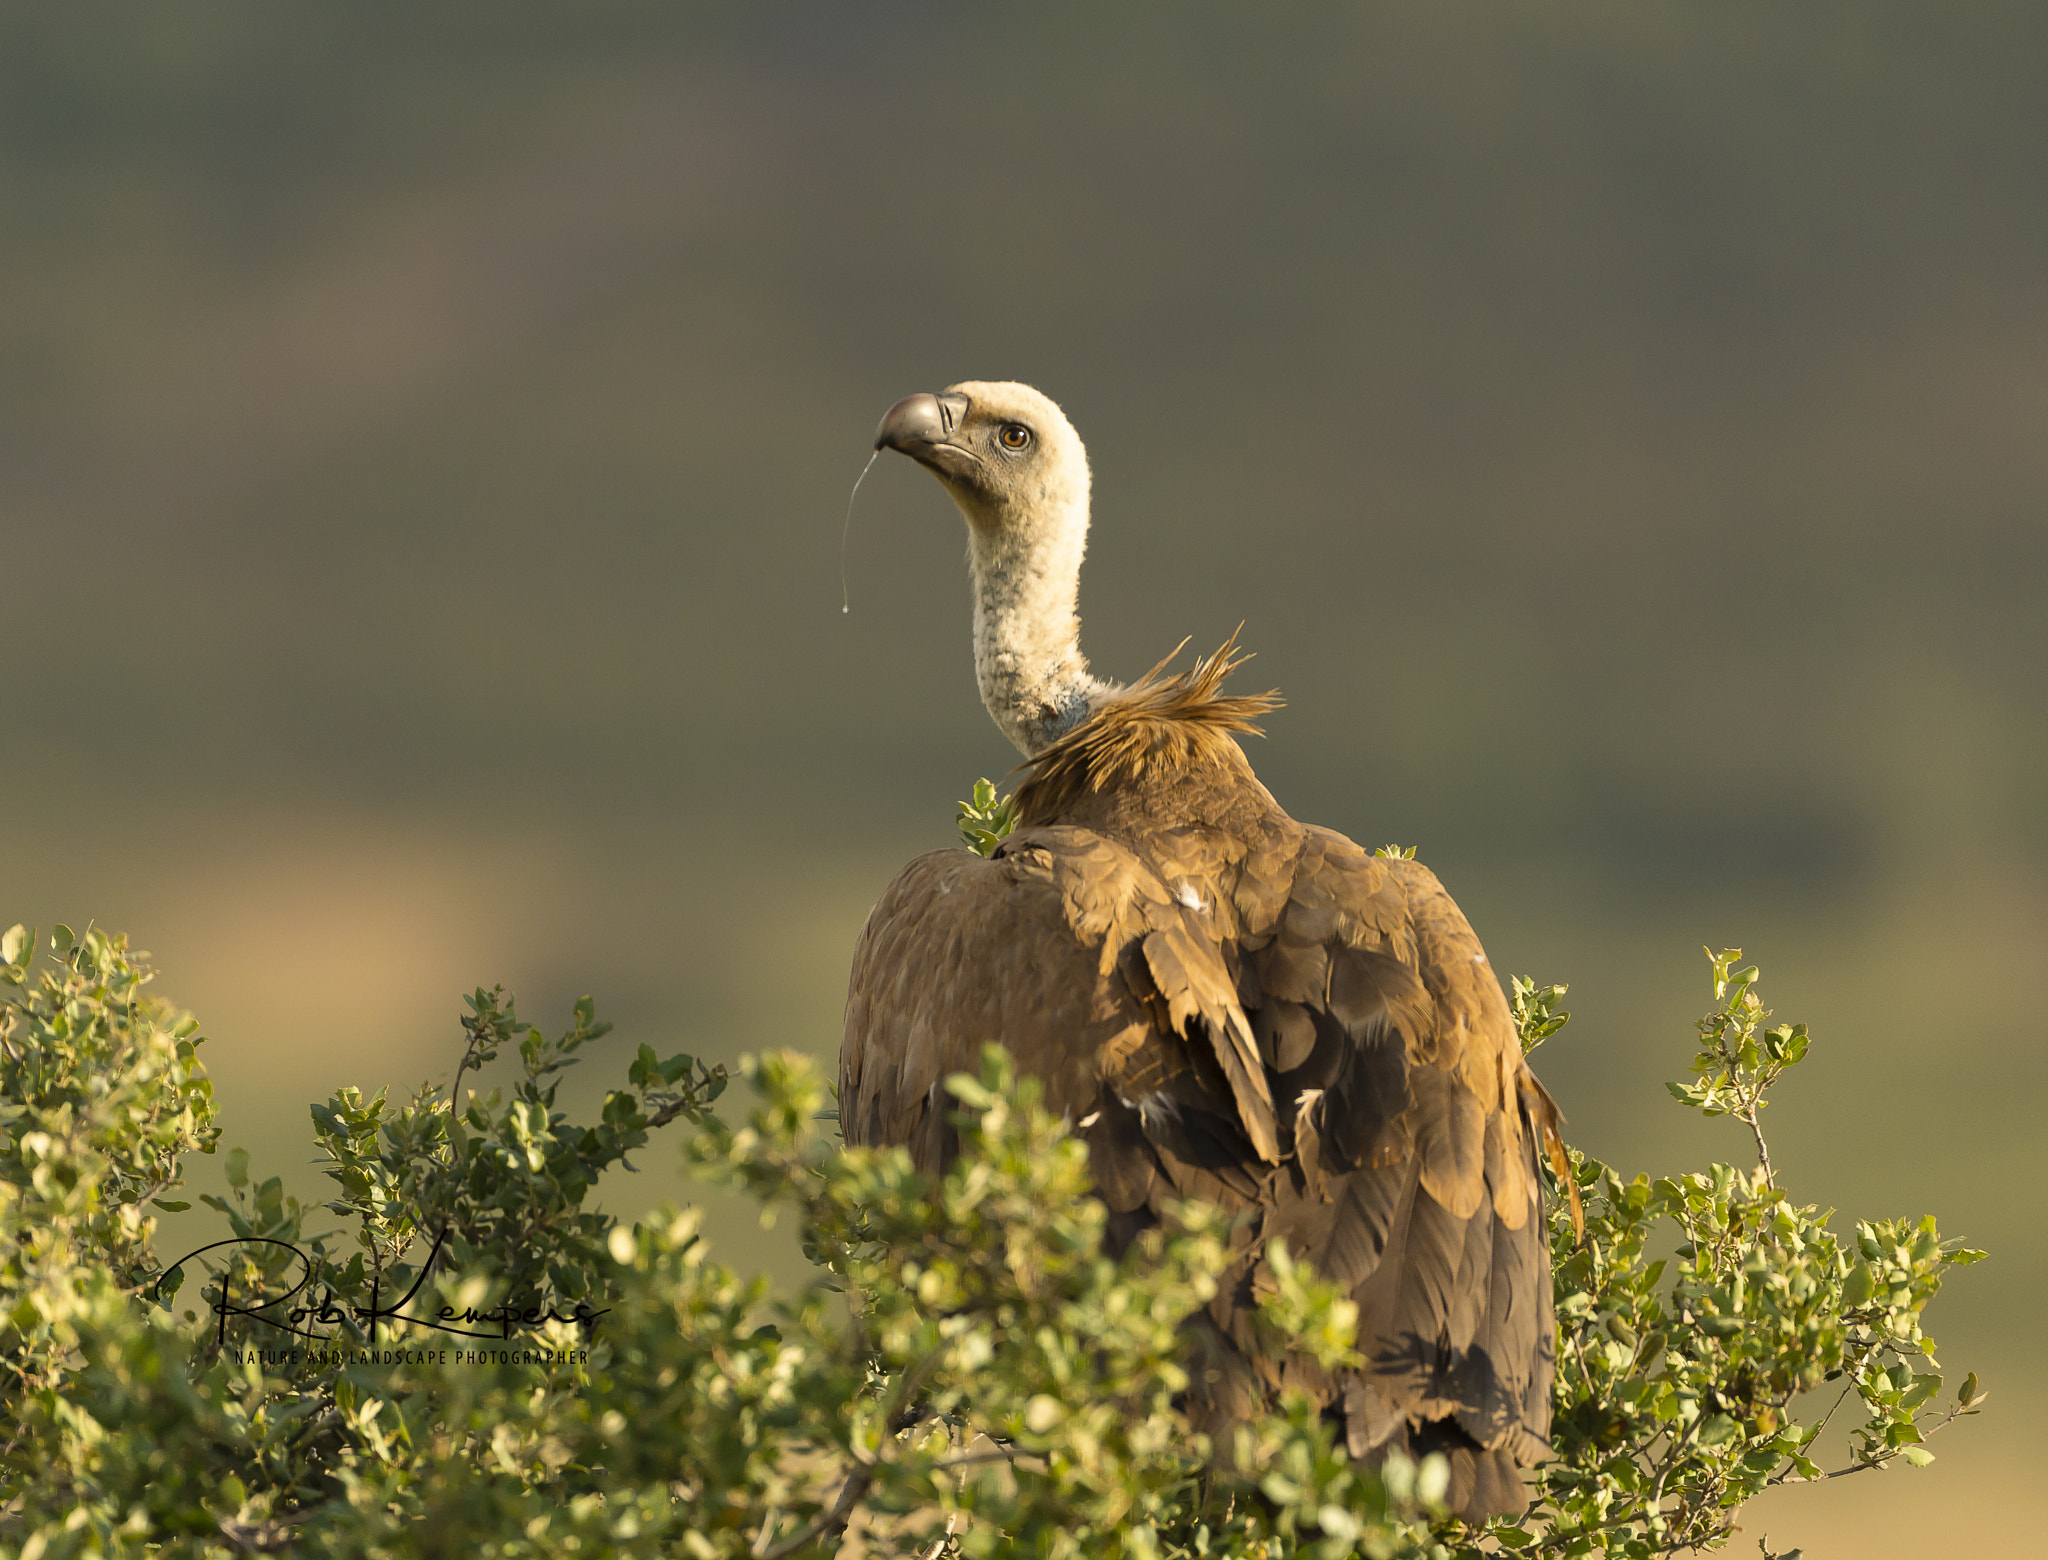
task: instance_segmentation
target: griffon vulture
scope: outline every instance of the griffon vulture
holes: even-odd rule
[[[976,676],[988,713],[1026,757],[1020,825],[988,859],[959,848],[920,856],[891,883],[865,923],[851,974],[840,1069],[842,1131],[850,1144],[907,1145],[920,1168],[940,1169],[954,1151],[945,1081],[999,1041],[1085,1140],[1117,1247],[1160,1219],[1169,1199],[1200,1197],[1241,1213],[1237,1266],[1191,1332],[1190,1417],[1220,1441],[1277,1386],[1313,1391],[1355,1456],[1449,1454],[1452,1508],[1473,1519],[1526,1506],[1518,1468],[1546,1455],[1555,1353],[1550,1268],[1537,1162],[1539,1139],[1555,1140],[1556,1110],[1523,1061],[1502,989],[1466,919],[1428,869],[1290,818],[1256,778],[1235,737],[1279,700],[1218,691],[1236,662],[1230,645],[1177,676],[1159,666],[1128,687],[1095,678],[1078,648],[1077,587],[1089,521],[1089,469],[1081,441],[1056,404],[1025,384],[968,382],[898,402],[875,437],[934,472],[968,523]],[[1334,1374],[1263,1349],[1253,1323],[1269,1241],[1278,1236],[1357,1303],[1362,1368]]]

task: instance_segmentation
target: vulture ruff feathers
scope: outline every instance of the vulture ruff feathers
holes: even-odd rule
[[[1313,1392],[1356,1458],[1443,1452],[1452,1464],[1451,1505],[1472,1521],[1525,1506],[1519,1468],[1548,1454],[1555,1334],[1538,1152],[1562,1159],[1556,1107],[1524,1062],[1501,987],[1467,921],[1428,869],[1290,818],[1258,781],[1237,740],[1280,704],[1277,694],[1226,695],[1222,683],[1244,660],[1236,638],[1175,676],[1168,657],[1127,688],[1095,679],[1079,651],[1075,601],[1089,515],[1086,453],[1058,407],[1029,386],[969,382],[892,407],[875,441],[919,460],[945,485],[968,526],[977,682],[991,717],[1026,755],[1017,829],[987,858],[955,848],[906,865],[873,909],[854,955],[841,1057],[841,1122],[850,1144],[905,1144],[920,1168],[937,1172],[957,1150],[942,1082],[1000,1042],[1087,1144],[1115,1250],[1168,1218],[1176,1200],[1199,1197],[1238,1214],[1230,1272],[1188,1330],[1190,1419],[1218,1445],[1273,1392],[1290,1385]],[[1271,1349],[1257,1323],[1257,1297],[1271,1285],[1264,1254],[1275,1238],[1347,1292],[1358,1307],[1361,1367],[1337,1373]]]
[[[1191,670],[1169,678],[1164,670],[1186,645],[1186,640],[1134,683],[1098,706],[1090,719],[1018,766],[1030,774],[1019,794],[1019,808],[1055,811],[1068,798],[1143,777],[1154,765],[1169,772],[1186,772],[1204,759],[1215,760],[1234,734],[1263,734],[1256,720],[1285,704],[1276,689],[1255,695],[1224,695],[1219,690],[1225,678],[1252,657],[1238,652],[1236,632],[1213,655],[1198,658]]]

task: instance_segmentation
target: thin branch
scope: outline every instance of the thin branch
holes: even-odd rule
[[[153,1200],[164,1191],[170,1189],[173,1183],[173,1177],[164,1177],[152,1183],[149,1187],[138,1192],[132,1199],[132,1205],[139,1207]]]
[[[1883,1468],[1904,1455],[1905,1447],[1896,1448],[1873,1460],[1854,1464],[1826,1473],[1820,1478],[1832,1479],[1872,1469]],[[1975,1411],[1972,1405],[1956,1405],[1939,1421],[1922,1429],[1922,1441],[1946,1428],[1958,1418]]]
[[[1815,1441],[1854,1390],[1855,1383],[1852,1378],[1845,1386],[1842,1392],[1814,1427],[1813,1435],[1808,1440],[1809,1445]],[[1801,1483],[1813,1481],[1803,1478],[1794,1478],[1792,1469],[1788,1469],[1772,1476],[1768,1482],[1771,1487],[1795,1482]]]
[[[1595,1387],[1583,1353],[1582,1343],[1579,1331],[1575,1327],[1570,1335],[1570,1339],[1574,1356],[1577,1361],[1589,1400],[1595,1393]]]
[[[1766,1143],[1758,1118],[1758,1106],[1764,1089],[1761,1083],[1740,1118],[1750,1127],[1758,1151],[1760,1164],[1764,1172],[1767,1185],[1776,1190],[1775,1174]]]
[[[1857,1384],[1852,1376],[1845,1384],[1843,1391],[1815,1427],[1815,1437],[1824,1430],[1835,1414],[1853,1393]]]
[[[253,1524],[223,1517],[218,1523],[220,1532],[237,1552],[247,1554],[268,1554],[285,1550],[294,1540],[294,1526],[287,1522],[272,1520]]]
[[[1658,1471],[1647,1505],[1652,1512],[1660,1510],[1666,1480],[1677,1465],[1684,1451],[1705,1421],[1705,1415],[1700,1415],[1691,1421],[1682,1436],[1674,1438]]]
[[[935,1560],[946,1551],[953,1541],[957,1528],[959,1513],[956,1511],[949,1514],[945,1528],[941,1535],[936,1539],[919,1554],[918,1560]]]
[[[843,1531],[854,1508],[872,1483],[876,1465],[860,1462],[846,1480],[831,1508],[786,1540],[761,1554],[761,1560],[782,1560],[829,1533]]]
[[[1562,1531],[1551,1531],[1538,1540],[1535,1545],[1520,1553],[1530,1556],[1554,1553],[1561,1554],[1571,1549],[1580,1539],[1613,1529],[1628,1527],[1643,1522],[1643,1513],[1631,1510],[1584,1526],[1574,1526]]]
[[[885,1415],[885,1423],[890,1433],[894,1434],[906,1428],[912,1421],[906,1417],[917,1392],[939,1362],[943,1351],[943,1345],[921,1358],[900,1378]]]
[[[1016,1462],[1016,1456],[1010,1448],[997,1448],[989,1451],[967,1454],[943,1460],[932,1465],[931,1472],[947,1472],[974,1465],[996,1461]]]
[[[459,1062],[451,1088],[451,1096],[449,1104],[449,1119],[452,1130],[459,1118],[460,1083],[464,1072],[468,1067],[474,1047],[474,1037],[466,1044],[463,1056]],[[451,1150],[453,1145],[451,1129]]]
[[[668,1125],[680,1116],[705,1108],[692,1097],[686,1096],[675,1100],[657,1110],[647,1121],[648,1130],[656,1129]]]
[[[804,1528],[772,1549],[758,1552],[761,1560],[781,1560],[826,1534],[843,1530],[853,1510],[873,1482],[878,1464],[860,1462],[846,1480],[832,1506]],[[915,1363],[899,1380],[886,1411],[884,1423],[892,1434],[906,1427],[903,1417],[922,1382],[939,1363],[943,1350],[933,1350]]]

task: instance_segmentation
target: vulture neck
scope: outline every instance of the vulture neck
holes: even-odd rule
[[[1018,522],[993,523],[969,512],[970,556],[975,598],[974,633],[976,675],[983,703],[1000,729],[1027,756],[1033,756],[1086,719],[1114,686],[1092,676],[1078,645],[1077,593],[1088,525],[1086,499],[1049,513],[1040,510]]]

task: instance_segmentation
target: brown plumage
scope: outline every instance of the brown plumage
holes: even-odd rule
[[[1296,823],[1258,782],[1237,741],[1278,698],[1222,694],[1236,641],[1176,677],[1160,666],[1123,690],[1089,678],[1069,622],[1046,623],[1048,598],[1071,614],[1071,581],[1043,587],[1033,561],[1081,558],[1070,532],[1087,525],[1084,460],[1077,508],[1049,516],[1044,494],[1070,492],[1079,445],[1056,407],[1024,386],[958,385],[935,413],[917,397],[893,410],[878,437],[940,473],[969,522],[977,597],[977,666],[991,712],[1029,754],[1017,830],[987,859],[959,849],[910,862],[874,906],[854,957],[841,1062],[841,1118],[849,1143],[907,1145],[922,1168],[940,1169],[954,1150],[944,1080],[975,1068],[983,1044],[1001,1042],[1086,1142],[1117,1248],[1162,1219],[1169,1201],[1196,1196],[1242,1214],[1230,1278],[1191,1331],[1190,1416],[1219,1440],[1277,1387],[1301,1386],[1325,1405],[1354,1455],[1448,1453],[1454,1507],[1474,1519],[1525,1505],[1518,1468],[1547,1453],[1554,1341],[1547,1239],[1536,1156],[1556,1111],[1522,1060],[1502,990],[1466,920],[1426,867],[1370,854],[1334,831]],[[1357,1302],[1363,1369],[1337,1373],[1265,1349],[1253,1322],[1276,1236]],[[1021,425],[1034,451],[1065,461],[1064,482],[990,464]],[[1037,624],[1002,623],[1005,611],[1037,612]]]

